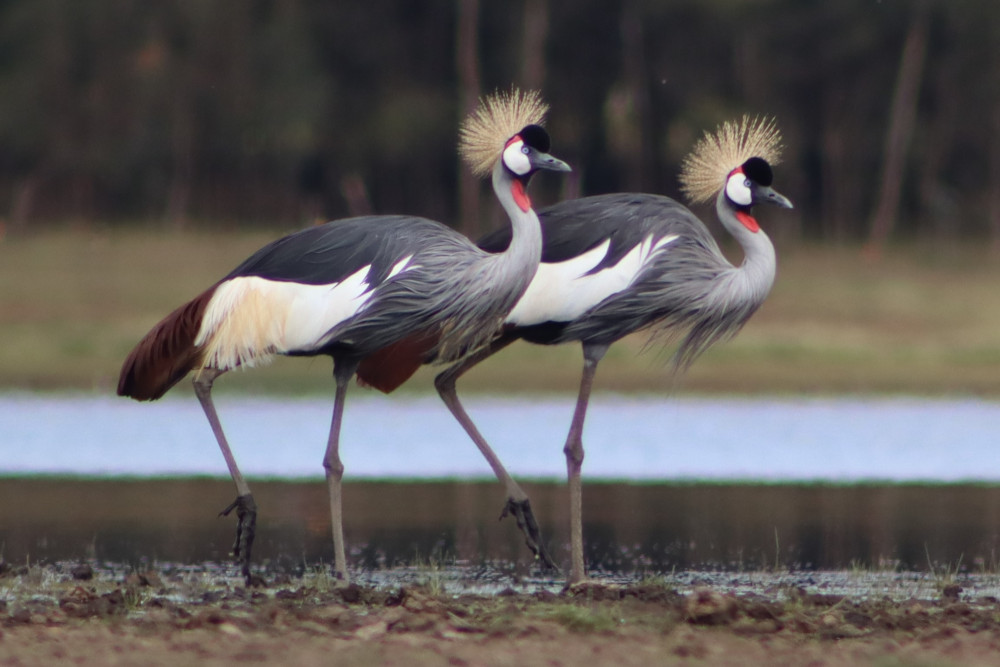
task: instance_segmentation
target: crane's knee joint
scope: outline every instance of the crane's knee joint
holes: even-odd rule
[[[333,461],[329,460],[323,460],[323,466],[328,476],[332,476],[338,479],[342,478],[344,470],[344,467],[339,458]]]
[[[434,383],[436,389],[439,393],[443,393],[453,391],[456,383],[456,380],[450,372],[445,371],[435,376]]]
[[[565,445],[563,452],[568,460],[578,466],[583,464],[585,456],[582,443],[569,443]]]
[[[209,395],[213,387],[215,379],[224,372],[217,369],[209,368],[202,368],[195,373],[192,379],[193,386],[196,393],[199,397],[203,397]]]
[[[197,395],[204,396],[210,392],[213,384],[211,379],[206,379],[199,376],[201,375],[196,375],[192,380],[193,387]]]

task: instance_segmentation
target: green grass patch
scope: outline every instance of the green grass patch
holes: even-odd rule
[[[737,338],[712,349],[682,378],[671,378],[666,370],[670,352],[657,347],[643,352],[645,337],[638,335],[614,345],[599,369],[597,391],[676,393],[876,393],[1000,395],[1000,275],[1000,264],[980,246],[952,247],[941,253],[918,246],[893,248],[878,264],[865,260],[856,248],[805,246],[779,248],[779,273],[773,294]],[[0,247],[0,390],[80,390],[112,393],[122,361],[132,347],[160,318],[219,279],[257,248],[286,231],[179,232],[95,227],[88,229],[62,229],[2,238]],[[550,348],[518,343],[465,375],[459,384],[463,392],[576,392],[582,360],[578,344]],[[280,359],[266,369],[230,374],[218,382],[219,391],[265,394],[331,394],[331,361],[320,359]],[[434,369],[424,369],[402,391],[431,392]]]
[[[526,611],[529,617],[539,620],[545,620],[555,622],[576,633],[587,634],[598,632],[608,632],[616,629],[624,623],[624,618],[615,608],[559,603],[554,604],[541,604]]]

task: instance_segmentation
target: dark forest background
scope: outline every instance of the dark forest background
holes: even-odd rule
[[[549,103],[553,151],[576,168],[570,178],[542,177],[534,186],[540,200],[614,191],[648,191],[677,196],[679,162],[704,130],[745,113],[774,115],[783,129],[787,150],[774,184],[798,205],[781,235],[881,246],[892,238],[971,237],[1000,245],[1000,6],[996,0],[664,0],[658,1],[538,0],[504,2],[409,0],[0,0],[0,218],[8,234],[62,222],[161,225],[169,229],[200,225],[301,224],[359,213],[411,213],[449,222],[473,236],[498,223],[486,186],[469,178],[456,156],[457,125],[481,94],[512,85],[541,89]]]

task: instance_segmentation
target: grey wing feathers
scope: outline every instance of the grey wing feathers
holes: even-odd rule
[[[336,283],[370,265],[367,281],[376,290],[369,306],[327,332],[331,345],[319,351],[348,350],[363,355],[409,336],[430,334],[441,339],[435,352],[443,359],[456,356],[471,346],[481,344],[498,330],[501,322],[476,321],[475,299],[468,299],[466,291],[455,289],[456,285],[476,284],[475,275],[488,255],[456,231],[428,219],[406,216],[366,216],[335,221],[288,235],[262,248],[231,272],[227,278],[251,276],[316,285]],[[407,257],[406,270],[392,274]],[[453,351],[442,355],[445,347]]]
[[[311,279],[324,284],[335,272],[345,276],[368,264],[372,265],[369,282],[377,287],[370,306],[328,332],[333,348],[352,350],[361,356],[410,336],[427,336],[437,341],[431,354],[441,361],[452,360],[485,343],[499,331],[504,314],[514,305],[512,295],[499,311],[491,293],[495,285],[506,285],[487,274],[494,263],[491,257],[458,232],[430,220],[397,216],[357,218],[329,224],[311,240],[303,261],[315,269],[298,268],[295,274],[300,282],[306,271]],[[410,258],[404,270],[389,276],[405,258]],[[348,266],[347,270],[325,267],[339,263]],[[289,248],[288,253],[294,257],[296,252]]]
[[[544,241],[543,262],[559,262],[579,255],[607,240],[611,242],[608,252],[603,261],[591,271],[596,272],[615,264],[637,245],[651,235],[655,241],[666,235],[679,235],[714,245],[715,241],[694,214],[681,204],[666,196],[635,193],[622,193],[596,196],[562,202],[541,211]]]
[[[318,226],[307,228],[279,239],[263,247],[232,271],[226,278],[241,276],[257,276],[280,281],[291,281],[306,284],[328,284],[338,282],[365,266],[372,266],[370,277],[374,283],[381,282],[401,259],[435,242],[464,237],[436,222],[427,219],[409,216],[365,216],[334,221]]]
[[[608,254],[597,270],[614,264],[636,244],[650,234],[658,236],[677,233],[702,237],[705,243],[715,243],[700,221],[683,205],[666,196],[637,193],[616,193],[564,201],[539,211],[543,237],[542,261],[546,263],[561,262],[578,256],[609,240],[611,244]],[[476,244],[481,248],[492,253],[505,251],[511,241],[511,228],[507,226],[483,237]]]
[[[479,261],[486,253],[455,252],[456,248],[439,244],[425,248],[414,260],[414,266],[379,285],[377,297],[361,316],[332,331],[339,344],[353,347],[363,353],[372,352],[386,345],[411,336],[428,336],[437,341],[430,354],[438,362],[452,361],[485,344],[499,332],[506,312],[513,306],[520,291],[507,296],[504,302],[489,294],[498,281],[483,273],[488,270],[487,262]]]
[[[726,276],[736,270],[722,254],[713,236],[690,210],[669,197],[644,194],[614,194],[563,202],[541,212],[545,247],[543,261],[557,261],[574,256],[607,240],[611,242],[607,256],[593,271],[614,265],[630,250],[649,236],[654,242],[666,236],[678,236],[656,254],[628,288],[611,296],[559,329],[553,343],[575,340],[609,344],[639,330],[651,331],[651,339],[683,337],[673,358],[675,368],[684,369],[712,344],[735,334],[756,310],[760,303],[747,303],[740,307],[718,308],[717,297]]]
[[[657,255],[644,272],[625,290],[607,299],[567,326],[563,334],[564,339],[611,343],[631,333],[646,330],[650,332],[650,342],[659,339],[669,342],[683,335],[672,362],[677,370],[686,368],[711,345],[735,335],[758,307],[759,303],[730,304],[720,308],[715,295],[725,276],[736,270],[713,248],[681,238]]]
[[[702,296],[722,270],[730,266],[716,261],[716,249],[714,245],[707,246],[694,239],[681,236],[655,255],[643,271],[626,289],[607,298],[568,325],[564,335],[575,339],[609,343],[629,334],[655,325],[659,328],[674,329],[698,317],[705,309]]]

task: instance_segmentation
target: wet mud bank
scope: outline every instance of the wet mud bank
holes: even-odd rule
[[[499,568],[428,565],[357,573],[353,584],[341,585],[322,566],[301,575],[278,574],[259,587],[245,588],[229,565],[164,565],[141,571],[126,565],[66,562],[43,565],[0,565],[0,663],[41,664],[58,659],[83,664],[179,664],[193,659],[208,665],[244,661],[318,664],[337,652],[338,664],[562,664],[594,658],[626,664],[680,664],[695,657],[702,664],[870,664],[890,656],[904,664],[989,664],[1000,645],[1000,608],[996,595],[1000,575],[984,574],[851,571],[836,572],[676,573],[651,577],[596,577],[594,582],[566,589],[553,578],[519,576]]]

